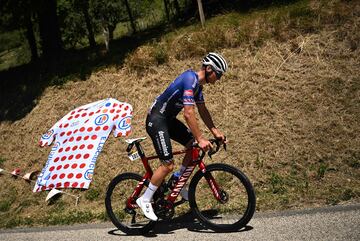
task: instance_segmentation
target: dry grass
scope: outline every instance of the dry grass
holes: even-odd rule
[[[358,72],[360,68],[359,28],[360,18],[360,4],[332,1],[333,7],[322,8],[313,1],[313,8],[320,8],[330,16],[335,7],[344,15],[338,22],[332,18],[325,19],[322,27],[308,33],[283,33],[268,39],[257,47],[252,40],[238,47],[238,40],[231,41],[238,32],[234,29],[226,30],[223,36],[232,47],[219,50],[230,62],[230,70],[219,84],[204,87],[206,102],[218,127],[226,133],[230,141],[228,151],[207,162],[224,162],[238,167],[250,177],[256,189],[259,211],[319,206],[349,201],[358,202],[360,195],[360,78]],[[153,54],[157,46],[145,46],[138,49],[128,60],[126,66],[120,69],[113,68],[105,69],[94,74],[86,81],[68,83],[60,87],[50,87],[44,92],[37,105],[26,117],[13,123],[5,122],[0,123],[0,157],[4,159],[0,166],[8,170],[18,167],[24,170],[40,170],[44,165],[50,149],[40,149],[36,144],[43,132],[74,107],[100,99],[110,97],[131,103],[134,107],[133,132],[132,137],[145,136],[144,123],[147,109],[154,99],[176,75],[191,67],[195,69],[199,68],[200,54],[208,49],[202,46],[193,46],[190,40],[201,35],[180,33],[172,42],[162,43],[173,47],[168,56],[172,64],[160,64]],[[107,185],[114,176],[123,171],[142,171],[141,163],[133,163],[125,157],[125,143],[111,136],[98,159],[94,177],[90,190],[96,190],[94,196],[85,198],[88,191],[71,190],[82,195],[80,204],[76,209],[72,198],[65,196],[53,205],[44,205],[46,193],[31,194],[32,187],[21,180],[13,180],[7,176],[1,176],[0,221],[1,226],[27,225],[102,220],[104,216],[104,193]],[[150,141],[145,141],[145,151],[149,154],[153,153]],[[179,55],[183,50],[177,48],[191,48],[190,55]],[[279,36],[294,36],[285,41],[279,40]],[[73,220],[74,213],[80,218]]]

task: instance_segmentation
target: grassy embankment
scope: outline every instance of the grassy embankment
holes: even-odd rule
[[[228,153],[223,152],[209,162],[224,162],[238,167],[246,173],[254,184],[257,194],[257,211],[277,210],[330,205],[346,202],[358,202],[360,194],[360,122],[359,38],[360,6],[356,1],[299,1],[294,4],[253,11],[247,14],[231,13],[209,19],[204,30],[198,25],[188,26],[165,35],[153,42],[140,47],[128,56],[123,66],[108,67],[93,73],[86,81],[71,81],[63,85],[47,88],[39,99],[35,108],[26,117],[14,122],[2,122],[0,126],[1,138],[0,167],[10,170],[16,166],[24,170],[42,169],[50,149],[39,149],[36,144],[41,134],[61,117],[76,106],[109,96],[131,103],[135,108],[133,137],[146,135],[143,124],[148,106],[167,83],[182,71],[190,67],[197,68],[202,55],[208,51],[220,51],[229,60],[231,69],[218,85],[206,87],[204,91],[207,104],[219,128],[225,132],[230,140]],[[75,194],[81,194],[80,206],[75,207],[73,198],[65,196],[50,206],[44,204],[46,193],[31,194],[32,187],[20,180],[13,180],[6,176],[1,176],[0,227],[10,227],[22,225],[44,225],[102,221],[107,219],[104,210],[104,195],[107,184],[117,174],[124,171],[142,171],[141,164],[132,163],[126,159],[123,144],[111,137],[98,160],[93,181],[88,191],[70,190]],[[147,141],[144,146],[147,153],[152,153],[151,142]],[[188,210],[185,205],[181,212]]]

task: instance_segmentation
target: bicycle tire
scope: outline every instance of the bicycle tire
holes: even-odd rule
[[[244,173],[232,166],[225,164],[211,164],[206,167],[206,172],[204,173],[200,170],[195,174],[190,183],[189,190],[189,204],[196,218],[206,227],[218,232],[230,232],[237,231],[246,226],[246,225],[251,219],[255,211],[256,199],[254,189],[251,183]],[[213,176],[221,190],[223,190],[227,193],[228,201],[224,204],[223,204],[216,200],[205,177],[209,172]],[[219,223],[223,220],[230,223]],[[240,194],[243,195],[239,197],[235,194]],[[220,212],[224,212],[224,214],[219,215]],[[235,220],[230,222],[230,218]]]
[[[137,216],[138,220],[141,219],[141,221],[134,221],[137,223],[132,223],[133,215],[126,212],[125,209],[127,200],[135,189],[136,185],[142,180],[141,176],[135,173],[124,173],[115,177],[109,184],[106,192],[105,203],[106,211],[109,217],[112,222],[118,229],[127,234],[134,235],[139,235],[148,233],[154,226],[155,222],[152,221],[143,216],[143,215],[139,208],[138,211],[134,210]]]

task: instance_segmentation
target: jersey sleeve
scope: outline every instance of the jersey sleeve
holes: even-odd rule
[[[195,105],[195,100],[194,93],[196,85],[197,84],[196,81],[195,77],[191,75],[189,75],[185,77],[183,83],[183,95],[182,97],[183,101],[183,105]]]

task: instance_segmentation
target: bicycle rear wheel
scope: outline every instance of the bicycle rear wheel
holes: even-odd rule
[[[107,213],[110,219],[115,226],[119,229],[125,233],[130,234],[144,234],[148,232],[152,229],[156,222],[151,221],[144,216],[139,208],[131,209],[127,208],[127,199],[131,196],[135,189],[138,184],[142,179],[140,175],[133,173],[124,173],[117,176],[111,181],[109,185],[106,193],[105,204]],[[135,197],[132,203],[136,204],[135,202],[137,197]]]
[[[218,232],[228,232],[240,230],[242,228],[250,221],[255,211],[256,200],[254,190],[248,178],[239,170],[234,167],[224,164],[212,164],[206,167],[206,173],[199,171],[196,173],[191,181],[189,189],[189,203],[195,215],[206,227]],[[221,202],[216,199],[206,179],[210,175],[213,177],[218,185],[220,190],[220,195],[224,198]]]

